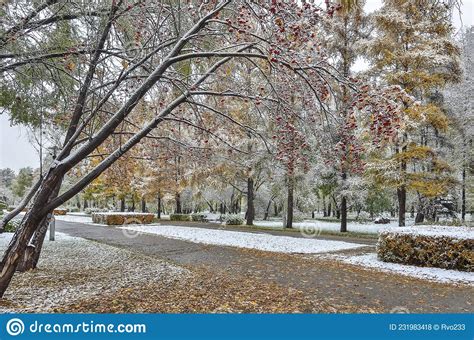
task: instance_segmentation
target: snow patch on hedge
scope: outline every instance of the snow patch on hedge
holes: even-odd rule
[[[89,215],[76,215],[66,214],[68,215],[55,216],[56,220],[68,222],[80,223],[91,224],[92,222],[92,217]]]
[[[397,234],[407,234],[424,236],[437,237],[448,237],[458,239],[469,239],[474,240],[474,228],[470,227],[438,226],[415,226],[411,227],[407,227],[395,228],[382,231]]]

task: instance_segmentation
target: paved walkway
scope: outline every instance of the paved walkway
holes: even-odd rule
[[[289,287],[303,291],[316,300],[332,301],[336,304],[354,304],[367,307],[367,311],[373,310],[387,312],[394,310],[408,311],[414,313],[429,312],[461,313],[474,311],[473,301],[474,287],[435,283],[423,280],[369,270],[334,261],[309,258],[297,255],[279,254],[236,248],[199,244],[147,234],[141,234],[134,238],[127,237],[122,230],[112,227],[90,225],[71,222],[57,221],[57,230],[64,233],[128,249],[194,269],[204,268],[218,275],[227,275],[255,280],[259,282],[269,282]],[[376,240],[331,236],[318,237],[324,239],[335,239],[358,243],[367,244],[366,250],[373,249]],[[166,222],[166,225],[174,225],[210,228],[220,228],[220,226],[210,224]],[[288,236],[301,237],[300,233],[290,232],[251,230],[244,229],[250,232],[263,232]],[[241,228],[232,228],[232,230],[244,230]]]

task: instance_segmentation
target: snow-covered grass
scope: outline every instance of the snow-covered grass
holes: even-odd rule
[[[376,234],[384,230],[389,229],[398,228],[398,221],[391,221],[390,223],[386,224],[365,223],[349,222],[347,227],[348,231],[358,233],[372,234]],[[340,230],[340,222],[320,221],[313,221],[305,220],[307,221],[293,223],[293,227],[297,229],[302,229],[313,228],[317,230],[325,231],[336,232]],[[283,228],[283,221],[255,221],[254,224],[256,226],[274,228]],[[413,220],[409,220],[407,224],[413,224]]]
[[[69,214],[65,215],[63,215],[55,216],[56,221],[57,220],[69,222],[83,223],[90,224],[92,223],[92,217],[89,215]]]
[[[198,243],[254,249],[273,252],[290,253],[301,253],[310,254],[330,252],[364,247],[366,245],[345,242],[302,238],[283,236],[276,236],[264,233],[254,233],[198,228],[161,225],[156,226],[144,225],[133,225],[120,228],[134,231],[158,235],[171,238],[184,240]]]
[[[188,271],[184,269],[153,258],[104,244],[70,236],[57,232],[55,241],[51,242],[47,234],[37,270],[24,273],[17,273],[14,277],[10,286],[4,295],[4,299],[0,299],[0,313],[21,312],[48,312],[52,308],[59,306],[64,306],[89,297],[106,295],[122,288],[130,288],[155,281],[169,284],[180,275],[187,275]],[[13,234],[4,232],[0,237],[0,249],[1,253],[6,248]]]
[[[436,268],[422,267],[385,262],[378,259],[375,253],[352,256],[334,255],[330,255],[330,258],[334,258],[343,262],[356,265],[374,269],[380,271],[400,274],[405,276],[409,276],[444,283],[462,283],[472,285],[474,285],[474,275],[470,272],[466,272]]]
[[[425,236],[436,237],[447,237],[459,239],[467,239],[474,240],[474,228],[470,227],[444,226],[421,226],[396,228],[385,231],[397,234],[408,234]]]

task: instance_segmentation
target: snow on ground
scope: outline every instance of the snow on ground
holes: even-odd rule
[[[459,239],[469,239],[474,240],[474,228],[470,227],[464,227],[442,226],[418,226],[414,227],[406,227],[398,228],[391,230],[387,230],[391,233],[402,234],[409,234],[426,236],[437,237],[449,237]]]
[[[325,258],[336,259],[346,263],[375,269],[380,271],[399,274],[444,283],[462,283],[472,285],[474,285],[474,277],[473,273],[454,270],[440,269],[442,268],[422,267],[386,262],[384,262],[378,259],[375,253],[353,256],[333,255],[326,255]]]
[[[68,215],[61,215],[55,216],[55,219],[58,220],[68,222],[82,223],[86,223],[91,224],[92,222],[92,217],[88,215],[70,214],[66,214]]]
[[[264,233],[254,233],[198,228],[173,226],[159,225],[152,226],[148,225],[133,225],[120,228],[134,231],[158,235],[171,238],[189,241],[197,243],[246,248],[275,252],[288,253],[301,253],[310,254],[330,252],[364,247],[366,245],[345,242],[302,238],[283,236],[276,236]]]
[[[389,229],[398,228],[398,221],[391,221],[390,223],[386,224],[364,223],[348,222],[348,231],[360,233],[376,234],[384,230]],[[299,229],[309,229],[314,228],[315,230],[328,231],[340,231],[340,222],[322,221],[317,220],[315,221],[307,221],[293,223],[293,227]],[[257,226],[273,228],[283,228],[283,221],[255,221],[253,225]],[[408,219],[407,224],[413,224],[414,222]]]
[[[79,300],[111,293],[122,288],[130,288],[138,285],[155,281],[165,284],[170,284],[181,275],[188,275],[188,271],[180,267],[139,254],[104,244],[70,236],[57,232],[55,241],[51,242],[47,234],[43,250],[37,270],[24,273],[17,273],[5,294],[4,299],[0,299],[0,313],[21,312],[44,312],[58,306],[64,306]],[[6,248],[13,234],[3,232],[0,236],[0,253]]]

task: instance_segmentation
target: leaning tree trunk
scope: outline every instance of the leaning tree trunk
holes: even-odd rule
[[[26,251],[22,259],[17,268],[18,271],[23,272],[36,268],[41,254],[42,248],[47,230],[53,214],[50,213],[41,221],[40,226],[35,232],[33,236],[32,240],[28,246],[27,245]]]
[[[264,217],[263,219],[266,220],[268,219],[271,206],[271,204],[273,200],[273,198],[271,198],[268,202],[265,212]]]
[[[60,188],[65,170],[61,168],[57,167],[50,170],[44,179],[39,189],[34,198],[33,203],[23,219],[21,225],[16,231],[8,247],[5,252],[2,260],[0,264],[0,296],[2,298],[17,268],[25,253],[26,248],[34,233],[47,216],[49,212],[43,210],[45,204],[55,197]]]
[[[247,180],[247,205],[246,220],[246,224],[249,225],[253,225],[253,222],[255,217],[254,196],[254,183],[253,178],[249,177]]]
[[[288,186],[287,213],[286,228],[292,228],[293,226],[293,222],[294,202],[294,180],[293,176],[289,176],[288,181]]]

